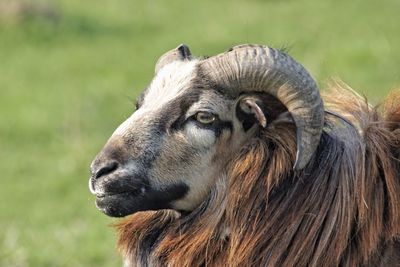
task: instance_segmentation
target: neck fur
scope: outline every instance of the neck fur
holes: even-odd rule
[[[308,166],[300,172],[294,173],[292,169],[296,148],[295,129],[288,124],[276,125],[261,132],[251,140],[236,158],[232,160],[225,173],[218,178],[206,201],[194,211],[185,215],[172,211],[143,212],[135,214],[122,221],[116,226],[119,232],[119,247],[130,265],[157,266],[338,266],[375,265],[382,261],[382,256],[395,245],[394,240],[400,233],[400,193],[399,164],[394,158],[399,152],[400,133],[385,127],[377,114],[366,105],[360,105],[360,100],[347,92],[346,102],[332,100],[331,107],[352,122],[355,127],[335,116],[327,116],[325,127],[318,150]],[[357,109],[353,108],[356,100]]]

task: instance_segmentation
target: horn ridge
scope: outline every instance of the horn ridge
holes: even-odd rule
[[[296,160],[294,166],[294,170],[300,170],[304,168],[311,158],[317,148],[322,132],[324,121],[324,109],[322,100],[320,96],[318,88],[314,80],[304,67],[287,54],[276,49],[260,45],[246,44],[236,46],[223,53],[203,60],[199,64],[207,78],[222,88],[227,88],[228,91],[237,95],[244,92],[265,92],[271,94],[283,103],[291,114],[296,125],[297,133],[297,145]]]

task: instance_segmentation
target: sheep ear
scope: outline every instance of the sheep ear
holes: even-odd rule
[[[181,60],[179,61],[190,60],[191,58],[191,53],[188,46],[184,44],[180,45],[174,49],[167,52],[160,57],[157,62],[155,68],[155,73],[156,73],[162,68],[166,65],[169,64],[174,61]]]
[[[238,106],[237,113],[238,119],[242,121],[245,132],[246,131],[250,128],[256,123],[260,124],[261,126],[265,128],[267,124],[267,121],[264,113],[261,107],[262,107],[262,102],[258,99],[254,97],[245,97],[240,100]]]

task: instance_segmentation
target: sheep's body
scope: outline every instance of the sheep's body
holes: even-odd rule
[[[187,46],[182,45],[163,55],[156,65],[156,76],[138,99],[137,110],[116,130],[92,164],[89,186],[96,199],[96,206],[107,215],[118,217],[131,215],[116,226],[119,232],[119,246],[127,266],[391,266],[400,265],[400,115],[400,93],[393,94],[380,113],[369,106],[366,101],[350,91],[337,86],[332,87],[333,92],[322,100],[315,82],[302,66],[282,51],[259,45],[240,45],[211,58],[193,59]]]
[[[287,126],[266,130],[253,138],[230,165],[228,175],[219,177],[206,201],[192,213],[181,215],[174,211],[166,210],[134,214],[117,225],[119,233],[119,246],[129,266],[400,266],[400,244],[397,240],[400,233],[400,179],[399,175],[400,133],[400,94],[393,95],[386,104],[384,113],[380,115],[368,106],[365,101],[347,90],[338,87],[325,98],[330,110],[334,111],[348,121],[332,116],[328,116],[319,148],[310,166],[298,174],[293,173],[291,163],[295,155],[295,130]]]

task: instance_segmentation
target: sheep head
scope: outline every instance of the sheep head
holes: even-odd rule
[[[161,56],[157,63],[155,78],[138,99],[137,110],[124,122],[118,127],[91,165],[91,176],[89,186],[92,193],[96,195],[96,204],[106,215],[119,217],[145,210],[170,209],[190,211],[197,207],[205,199],[217,177],[226,173],[225,169],[228,163],[239,150],[264,127],[269,127],[287,117],[297,126],[297,155],[294,163],[294,170],[300,170],[308,163],[318,145],[323,125],[323,105],[316,84],[304,68],[283,52],[263,46],[255,45],[243,45],[235,47],[224,53],[210,58],[200,59],[193,58],[188,47],[183,44]]]

